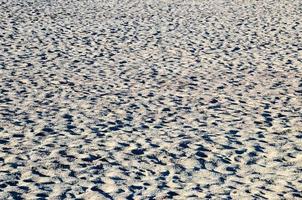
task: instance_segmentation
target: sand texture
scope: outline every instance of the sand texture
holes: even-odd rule
[[[152,0],[0,0],[0,199],[58,199],[161,200],[170,199],[183,200],[216,199],[254,200],[261,199],[302,199],[302,0]]]

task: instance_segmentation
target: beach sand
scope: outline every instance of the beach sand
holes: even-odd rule
[[[240,0],[148,1],[54,0],[0,0],[0,199],[118,199],[151,199],[239,199],[302,199],[302,31],[301,22],[302,2],[298,0]]]

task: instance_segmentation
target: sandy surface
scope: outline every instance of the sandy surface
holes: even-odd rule
[[[298,0],[237,0],[153,1],[47,0],[0,0],[0,199],[182,199],[302,199],[302,32],[301,22],[302,2]]]

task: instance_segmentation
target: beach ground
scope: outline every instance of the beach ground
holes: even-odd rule
[[[302,2],[298,0],[219,0],[169,1],[85,0],[0,0],[0,199],[136,199],[178,199],[182,200],[195,199],[302,199],[302,32],[301,22]]]

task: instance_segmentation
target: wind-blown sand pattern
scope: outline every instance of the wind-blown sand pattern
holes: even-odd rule
[[[302,34],[301,22],[302,2],[298,0],[236,0],[154,1],[46,0],[0,0],[0,199],[213,199],[302,199]]]

